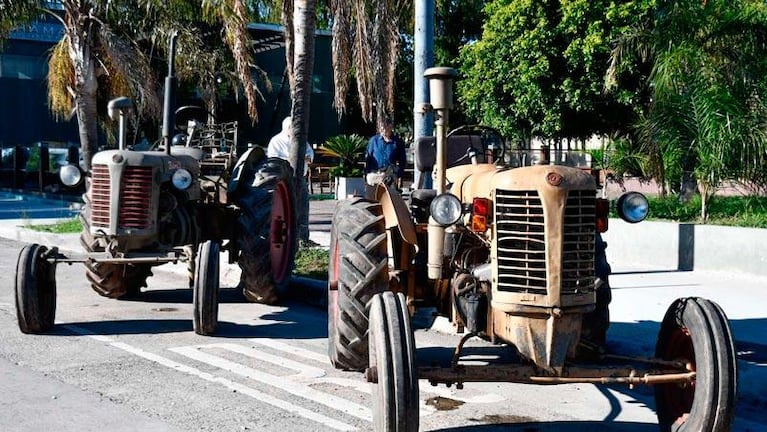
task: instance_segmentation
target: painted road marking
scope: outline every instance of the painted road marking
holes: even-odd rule
[[[203,352],[199,347],[188,346],[171,348],[169,350],[198,361],[202,362],[279,389],[299,397],[304,398],[367,421],[372,421],[372,413],[370,409],[340,397],[316,390],[306,384],[293,382],[288,377],[275,375],[260,371],[223,358]]]
[[[433,394],[443,397],[447,397],[467,403],[496,403],[507,399],[500,395],[492,393],[487,393],[473,396],[466,396],[465,392],[461,392],[442,386],[435,387],[430,385],[427,380],[421,380],[419,387],[422,392]],[[330,362],[326,354],[322,354],[302,348],[292,346],[281,341],[269,338],[254,338],[249,340],[270,348],[298,356],[329,366]],[[370,384],[362,380],[356,379],[326,377],[317,379],[319,381],[346,387],[352,388],[364,394],[371,394]],[[437,345],[425,344],[421,344],[418,348],[433,347]]]
[[[249,340],[251,341],[273,349],[285,352],[290,354],[317,362],[327,366],[331,364],[327,354],[322,354],[306,349],[293,346],[285,343],[281,341],[270,338],[254,338]]]
[[[311,366],[285,358],[266,353],[252,348],[237,344],[229,343],[218,343],[216,344],[209,344],[197,346],[198,349],[214,349],[216,348],[233,352],[261,361],[271,363],[278,366],[298,372],[290,377],[303,381],[315,379],[326,375],[326,370]],[[171,351],[175,350],[172,347]]]
[[[105,343],[109,345],[177,371],[200,378],[207,381],[217,383],[262,402],[298,415],[336,430],[345,431],[352,431],[358,429],[353,426],[277,398],[252,388],[212,374],[201,371],[195,368],[156,354],[148,352],[124,343],[117,342],[106,336],[96,335],[89,331],[74,325],[61,325],[78,334],[84,335]]]

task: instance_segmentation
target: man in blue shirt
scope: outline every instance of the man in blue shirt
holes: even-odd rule
[[[380,133],[372,137],[368,144],[366,152],[365,171],[367,183],[371,185],[384,178],[381,174],[391,167],[393,176],[395,176],[393,184],[401,189],[401,180],[406,164],[405,146],[401,139],[393,134],[393,125],[391,119],[386,118]]]

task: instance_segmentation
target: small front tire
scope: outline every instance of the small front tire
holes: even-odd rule
[[[373,297],[370,313],[369,370],[375,374],[376,382],[372,384],[373,406],[373,430],[380,432],[417,432],[419,425],[419,388],[415,357],[415,344],[405,297],[400,293],[386,292]]]
[[[198,253],[197,253],[193,286],[193,304],[194,314],[193,327],[196,334],[203,335],[211,335],[216,332],[218,321],[219,268],[220,254],[220,245],[216,242],[209,240],[199,245]]]
[[[24,247],[18,256],[15,285],[15,301],[19,328],[23,333],[32,334],[38,334],[49,330],[54,326],[56,303],[56,292],[55,265],[48,262],[44,257],[49,248],[36,244],[32,244]]]
[[[669,308],[662,322],[656,347],[656,357],[666,360],[682,362],[688,365],[688,369],[696,372],[696,380],[690,384],[664,384],[655,386],[655,395],[659,424],[662,431],[686,432],[691,431],[706,431],[719,432],[728,431],[733,420],[736,395],[737,377],[735,350],[727,318],[717,304],[703,298],[685,298],[676,300]]]

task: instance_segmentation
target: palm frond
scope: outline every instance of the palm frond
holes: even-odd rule
[[[74,81],[74,70],[68,52],[68,41],[63,37],[52,49],[48,65],[48,105],[51,112],[57,120],[66,119],[68,120],[71,116],[74,108],[74,99],[73,95]]]

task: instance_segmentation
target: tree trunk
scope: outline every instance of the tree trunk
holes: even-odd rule
[[[87,32],[83,26],[96,26],[96,23],[85,18],[79,9],[72,7],[68,10],[70,16],[65,29],[68,40],[69,55],[73,65],[75,77],[74,93],[81,148],[83,159],[83,168],[90,172],[92,155],[98,150],[98,130],[97,91],[98,85],[95,64],[91,45],[93,41],[92,29]]]
[[[292,101],[292,142],[290,154],[291,165],[295,167],[296,173],[297,208],[298,212],[299,228],[298,239],[307,240],[309,235],[308,226],[308,194],[306,182],[304,175],[304,158],[308,137],[310,106],[310,99],[312,88],[312,76],[313,72],[316,19],[315,12],[316,0],[293,0],[293,14],[292,29],[286,28],[286,32],[292,31],[293,43],[292,58],[290,54],[291,49],[286,51],[288,65],[292,65],[293,79],[290,80]],[[288,66],[289,72],[292,67]]]

